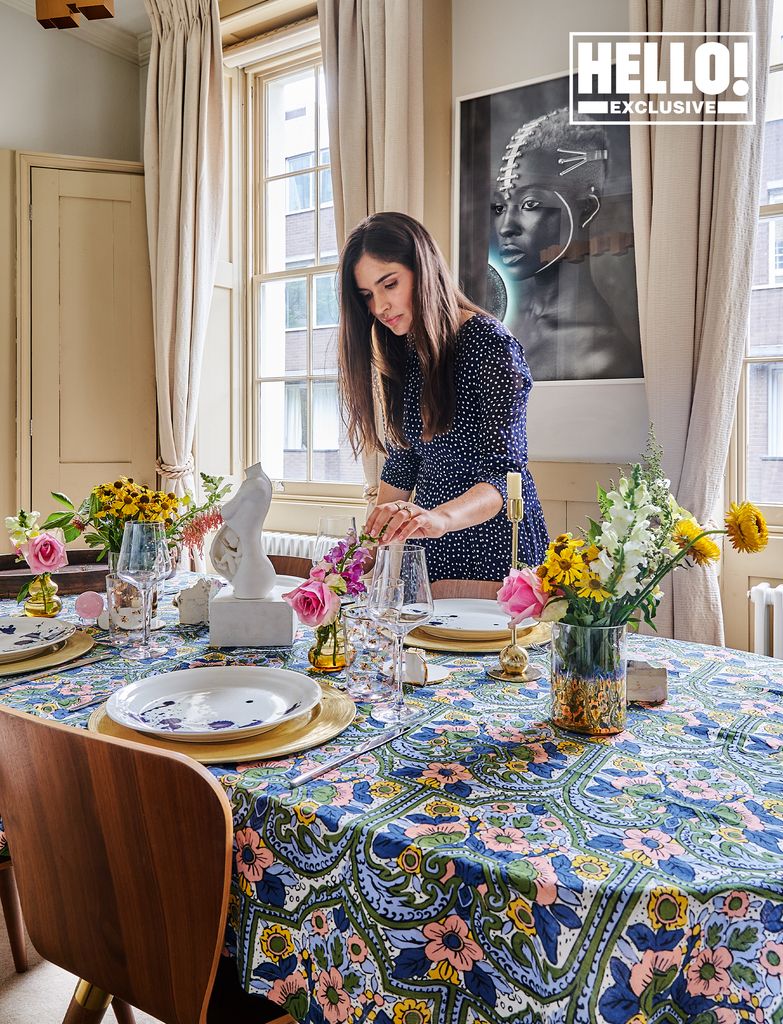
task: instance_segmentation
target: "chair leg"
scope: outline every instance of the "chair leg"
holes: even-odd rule
[[[115,997],[112,1001],[112,1007],[118,1024],[135,1024],[135,1019],[133,1010],[129,1004]]]
[[[10,865],[0,870],[0,899],[6,923],[12,956],[16,972],[23,973],[28,970],[28,962],[24,924],[14,874],[12,865]]]
[[[85,981],[81,978],[77,985],[62,1024],[100,1024],[112,999],[111,995]]]

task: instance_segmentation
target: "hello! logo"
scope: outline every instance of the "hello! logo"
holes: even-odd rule
[[[634,123],[645,124],[755,124],[755,33],[585,33],[571,32],[570,37],[570,123],[614,124],[631,116]]]

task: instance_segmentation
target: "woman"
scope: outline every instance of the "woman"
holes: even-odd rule
[[[525,409],[532,381],[520,343],[498,322],[476,307],[456,288],[436,243],[422,225],[402,213],[380,213],[367,218],[351,233],[342,252],[339,271],[340,289],[339,377],[349,436],[354,451],[387,450],[376,506],[367,521],[367,531],[384,542],[422,541],[431,578],[502,579],[508,572],[511,554],[511,525],[505,515],[506,472],[521,472],[525,513],[520,536],[520,559],[538,565],[548,541],[544,518],[527,463]],[[373,368],[377,371],[387,443],[385,447],[376,427],[373,397]]]

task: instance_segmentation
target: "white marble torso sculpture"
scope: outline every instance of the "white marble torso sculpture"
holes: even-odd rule
[[[262,539],[264,522],[271,503],[272,484],[259,463],[245,469],[245,478],[235,495],[221,508],[224,524],[215,536],[210,549],[210,555],[214,568],[232,584],[234,597],[241,599],[262,599],[269,595],[276,583],[275,569],[265,553]]]

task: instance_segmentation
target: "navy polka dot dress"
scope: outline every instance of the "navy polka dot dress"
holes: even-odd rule
[[[395,488],[415,492],[415,502],[428,510],[456,498],[481,481],[491,484],[502,494],[505,503],[497,515],[485,523],[424,541],[430,578],[502,580],[508,573],[511,556],[511,524],[506,516],[506,472],[521,472],[524,516],[519,535],[519,558],[528,564],[537,566],[543,558],[549,540],[534,482],[527,468],[526,403],[533,382],[520,344],[499,321],[478,313],[464,323],[457,334],[455,356],[456,407],[453,428],[427,442],[422,440],[423,427],[420,410],[421,372],[416,350],[408,349],[404,395],[403,424],[408,450],[387,444],[388,456],[380,478]]]

